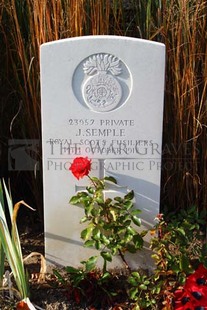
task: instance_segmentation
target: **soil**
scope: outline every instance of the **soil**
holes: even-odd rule
[[[108,305],[103,307],[99,305],[95,307],[93,306],[87,305],[82,302],[78,304],[69,296],[69,291],[67,290],[59,284],[53,272],[53,266],[47,266],[47,271],[43,280],[41,277],[40,271],[41,263],[40,256],[34,256],[25,261],[25,264],[30,276],[30,289],[31,295],[30,299],[36,308],[42,310],[64,310],[68,309],[73,310],[81,309],[96,310],[115,310],[130,309],[131,307],[130,303],[125,295],[121,294],[118,300],[111,306]],[[22,249],[24,257],[33,252],[37,252],[44,255],[44,234],[38,228],[28,232],[20,233]],[[4,291],[0,293],[0,310],[7,310],[16,309],[17,298],[11,298],[8,291]],[[126,279],[120,271],[116,271],[115,279],[117,284],[117,290],[120,288],[120,283],[124,283]],[[58,269],[59,273],[63,273],[63,270]],[[100,300],[102,298],[100,294]]]

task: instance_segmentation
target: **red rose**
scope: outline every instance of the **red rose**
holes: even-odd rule
[[[83,177],[88,175],[91,169],[91,160],[90,160],[86,157],[78,157],[74,159],[69,169],[78,180]]]

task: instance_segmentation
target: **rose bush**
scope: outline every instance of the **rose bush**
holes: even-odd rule
[[[83,176],[88,176],[89,173],[91,169],[91,160],[90,160],[86,157],[78,157],[74,159],[69,169],[78,180],[81,178],[85,177]]]
[[[89,184],[84,191],[77,192],[70,200],[70,205],[78,205],[83,207],[85,215],[80,222],[88,224],[81,233],[81,237],[84,241],[84,246],[96,248],[100,253],[104,261],[103,272],[106,271],[107,262],[111,262],[114,256],[118,254],[121,258],[126,268],[130,269],[125,257],[126,252],[134,253],[143,247],[143,238],[147,232],[145,231],[140,232],[136,229],[141,226],[141,219],[137,216],[142,212],[134,207],[134,192],[129,190],[128,189],[127,194],[122,197],[114,197],[113,199],[105,197],[104,191],[110,186],[117,187],[117,191],[120,187],[117,183],[116,179],[110,176],[106,176],[101,179],[89,176],[89,172],[91,168],[91,159],[81,157],[77,157],[73,161],[69,169],[77,179],[87,175],[89,179]]]

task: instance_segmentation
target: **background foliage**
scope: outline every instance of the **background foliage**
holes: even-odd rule
[[[134,0],[128,1],[118,0],[0,0],[0,93],[1,107],[0,114],[1,120],[0,176],[10,177],[17,191],[16,196],[23,196],[29,203],[36,204],[41,219],[42,213],[42,182],[41,165],[39,171],[8,171],[8,139],[41,139],[40,90],[39,55],[39,47],[44,42],[82,35],[122,35],[158,41],[166,44],[166,78],[163,135],[163,150],[161,204],[163,209],[167,207],[167,211],[173,211],[193,205],[198,206],[199,210],[206,208],[207,202],[206,186],[207,182],[207,98],[207,0]],[[33,158],[41,162],[41,146]]]

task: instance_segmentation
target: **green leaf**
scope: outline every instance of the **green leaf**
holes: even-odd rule
[[[95,245],[95,241],[93,240],[88,240],[84,243],[84,247],[94,247]]]
[[[131,235],[134,235],[136,232],[133,228],[129,226],[128,228],[127,226],[127,233]]]
[[[59,280],[61,284],[62,283],[64,285],[66,285],[67,282],[66,281],[63,277],[58,271],[54,269],[53,272],[53,274],[58,278],[58,282]]]
[[[88,193],[93,194],[95,190],[93,190],[95,189],[89,186],[87,186],[86,189],[88,192]]]
[[[178,233],[179,231],[183,236],[187,235],[185,233],[185,230],[181,228],[177,228]]]
[[[183,254],[180,259],[180,267],[181,271],[185,271],[186,273],[190,273],[192,268],[190,268],[190,263],[189,258],[185,255]]]
[[[88,219],[88,217],[84,216],[80,221],[80,223],[83,223],[87,221]]]
[[[82,192],[78,192],[77,195],[78,196],[80,196],[82,198],[86,197],[90,197],[86,191],[80,191]]]
[[[93,235],[94,240],[100,240],[100,229],[97,227],[95,227],[92,232],[92,237]]]
[[[110,232],[112,228],[112,224],[111,223],[107,223],[103,222],[102,225],[102,226],[104,229],[105,230],[110,230]],[[100,223],[100,222],[99,221],[99,223]]]
[[[123,222],[123,224],[126,228],[127,227],[131,224],[131,220],[125,220],[127,221]]]
[[[107,198],[105,201],[105,202],[108,206],[112,201],[112,199],[111,198]]]
[[[138,234],[137,234],[133,236],[133,241],[136,247],[141,248],[143,245],[143,238]]]
[[[66,266],[68,267],[65,267],[66,272],[70,274],[70,273],[75,274],[82,272],[80,270],[80,269],[75,268],[71,266]]]
[[[124,199],[127,200],[132,200],[134,197],[134,192],[132,189],[129,193],[124,196]]]
[[[112,260],[112,256],[109,252],[103,251],[102,250],[101,255],[104,259],[105,260],[111,262]]]
[[[98,197],[97,196],[96,201],[99,205],[103,205],[104,204],[104,200],[103,197]]]
[[[137,251],[136,247],[132,244],[128,243],[130,244],[127,244],[127,251],[131,253],[135,254]]]
[[[97,217],[99,214],[99,209],[98,208],[94,208],[91,210],[91,214],[93,217]]]
[[[95,248],[98,250],[100,250],[101,246],[101,242],[97,240],[96,240],[95,244]]]
[[[109,181],[113,183],[117,184],[117,182],[115,178],[111,176],[107,176],[103,178],[105,179],[103,180]]]
[[[80,198],[81,202],[85,203],[86,204],[91,202],[92,201],[92,197],[88,195],[86,196],[81,196]]]
[[[140,287],[139,288],[142,290],[147,290],[147,286],[143,284],[142,284],[138,286]]]
[[[154,259],[156,262],[160,260],[160,256],[157,254],[153,254],[151,255],[152,259]]]
[[[204,243],[202,247],[202,251],[201,249],[202,252],[202,255],[205,256],[207,256],[207,243]]]
[[[104,189],[104,182],[98,178],[96,177],[91,177],[91,180],[95,183],[96,187],[96,189]]]
[[[176,262],[173,264],[172,264],[171,268],[173,271],[174,272],[177,274],[180,272],[180,266],[178,266]]]
[[[131,211],[131,215],[137,215],[141,213],[142,211],[138,209],[133,210]]]
[[[129,290],[129,295],[132,300],[137,300],[138,296],[137,298],[138,290],[138,288],[134,287]]]
[[[123,236],[122,241],[123,242],[126,244],[130,242],[132,240],[133,236],[132,234],[127,233]],[[130,244],[127,245],[130,246]]]
[[[133,277],[129,277],[128,280],[129,283],[133,286],[137,286],[138,284],[137,280]]]
[[[115,245],[112,249],[111,247],[111,252],[113,256],[117,254],[117,249],[118,251],[117,246],[115,248]]]
[[[133,206],[133,202],[128,200],[124,203],[123,207],[124,206],[126,210],[128,210],[132,208]]]
[[[76,196],[75,196],[71,197],[71,198],[69,202],[70,204],[74,205],[80,203],[80,199],[81,201],[80,197]]]
[[[92,270],[96,267],[96,263],[97,263],[98,256],[93,256],[91,257],[87,260],[85,265],[86,269],[87,272],[88,270],[88,272]]]
[[[114,197],[114,200],[120,202],[120,203],[124,201],[123,200],[121,197],[117,196],[118,197]]]
[[[85,212],[86,216],[90,216],[92,213],[93,208],[94,210],[94,205],[95,204],[91,203],[85,207]]]
[[[119,223],[123,224],[129,217],[128,214],[127,215],[125,211],[124,215],[119,216],[118,220],[119,218]]]
[[[90,226],[88,227],[81,232],[81,237],[83,240],[87,240],[89,237],[93,228],[93,226]]]
[[[126,229],[126,227],[121,226],[117,226],[116,229],[116,233],[119,234],[123,233]]]
[[[14,208],[13,206],[12,199],[10,194],[6,186],[3,180],[3,185],[6,202],[5,206],[7,206],[9,212],[8,213],[12,222],[6,218],[5,213],[4,207],[2,204],[2,198],[0,204],[0,234],[1,246],[7,259],[8,264],[11,269],[21,299],[28,298],[29,292],[29,286],[28,277],[24,267],[21,247],[19,235],[16,223],[16,219],[20,204],[27,206],[29,206],[23,201],[15,204]],[[3,267],[1,265],[1,274]],[[11,225],[11,229],[9,229],[10,223]]]
[[[131,272],[131,276],[133,276],[133,277],[138,279],[139,280],[140,280],[140,276],[139,272],[135,271],[133,272]]]
[[[148,232],[148,230],[142,230],[140,233],[140,234],[142,237],[146,236],[146,235]]]
[[[108,238],[104,235],[101,235],[101,239],[103,244],[106,245],[110,244],[110,242]]]
[[[108,280],[111,276],[112,275],[108,272],[104,272],[100,279],[101,281]]]
[[[141,225],[141,219],[137,217],[136,217],[134,214],[131,218],[134,224],[140,227]]]

